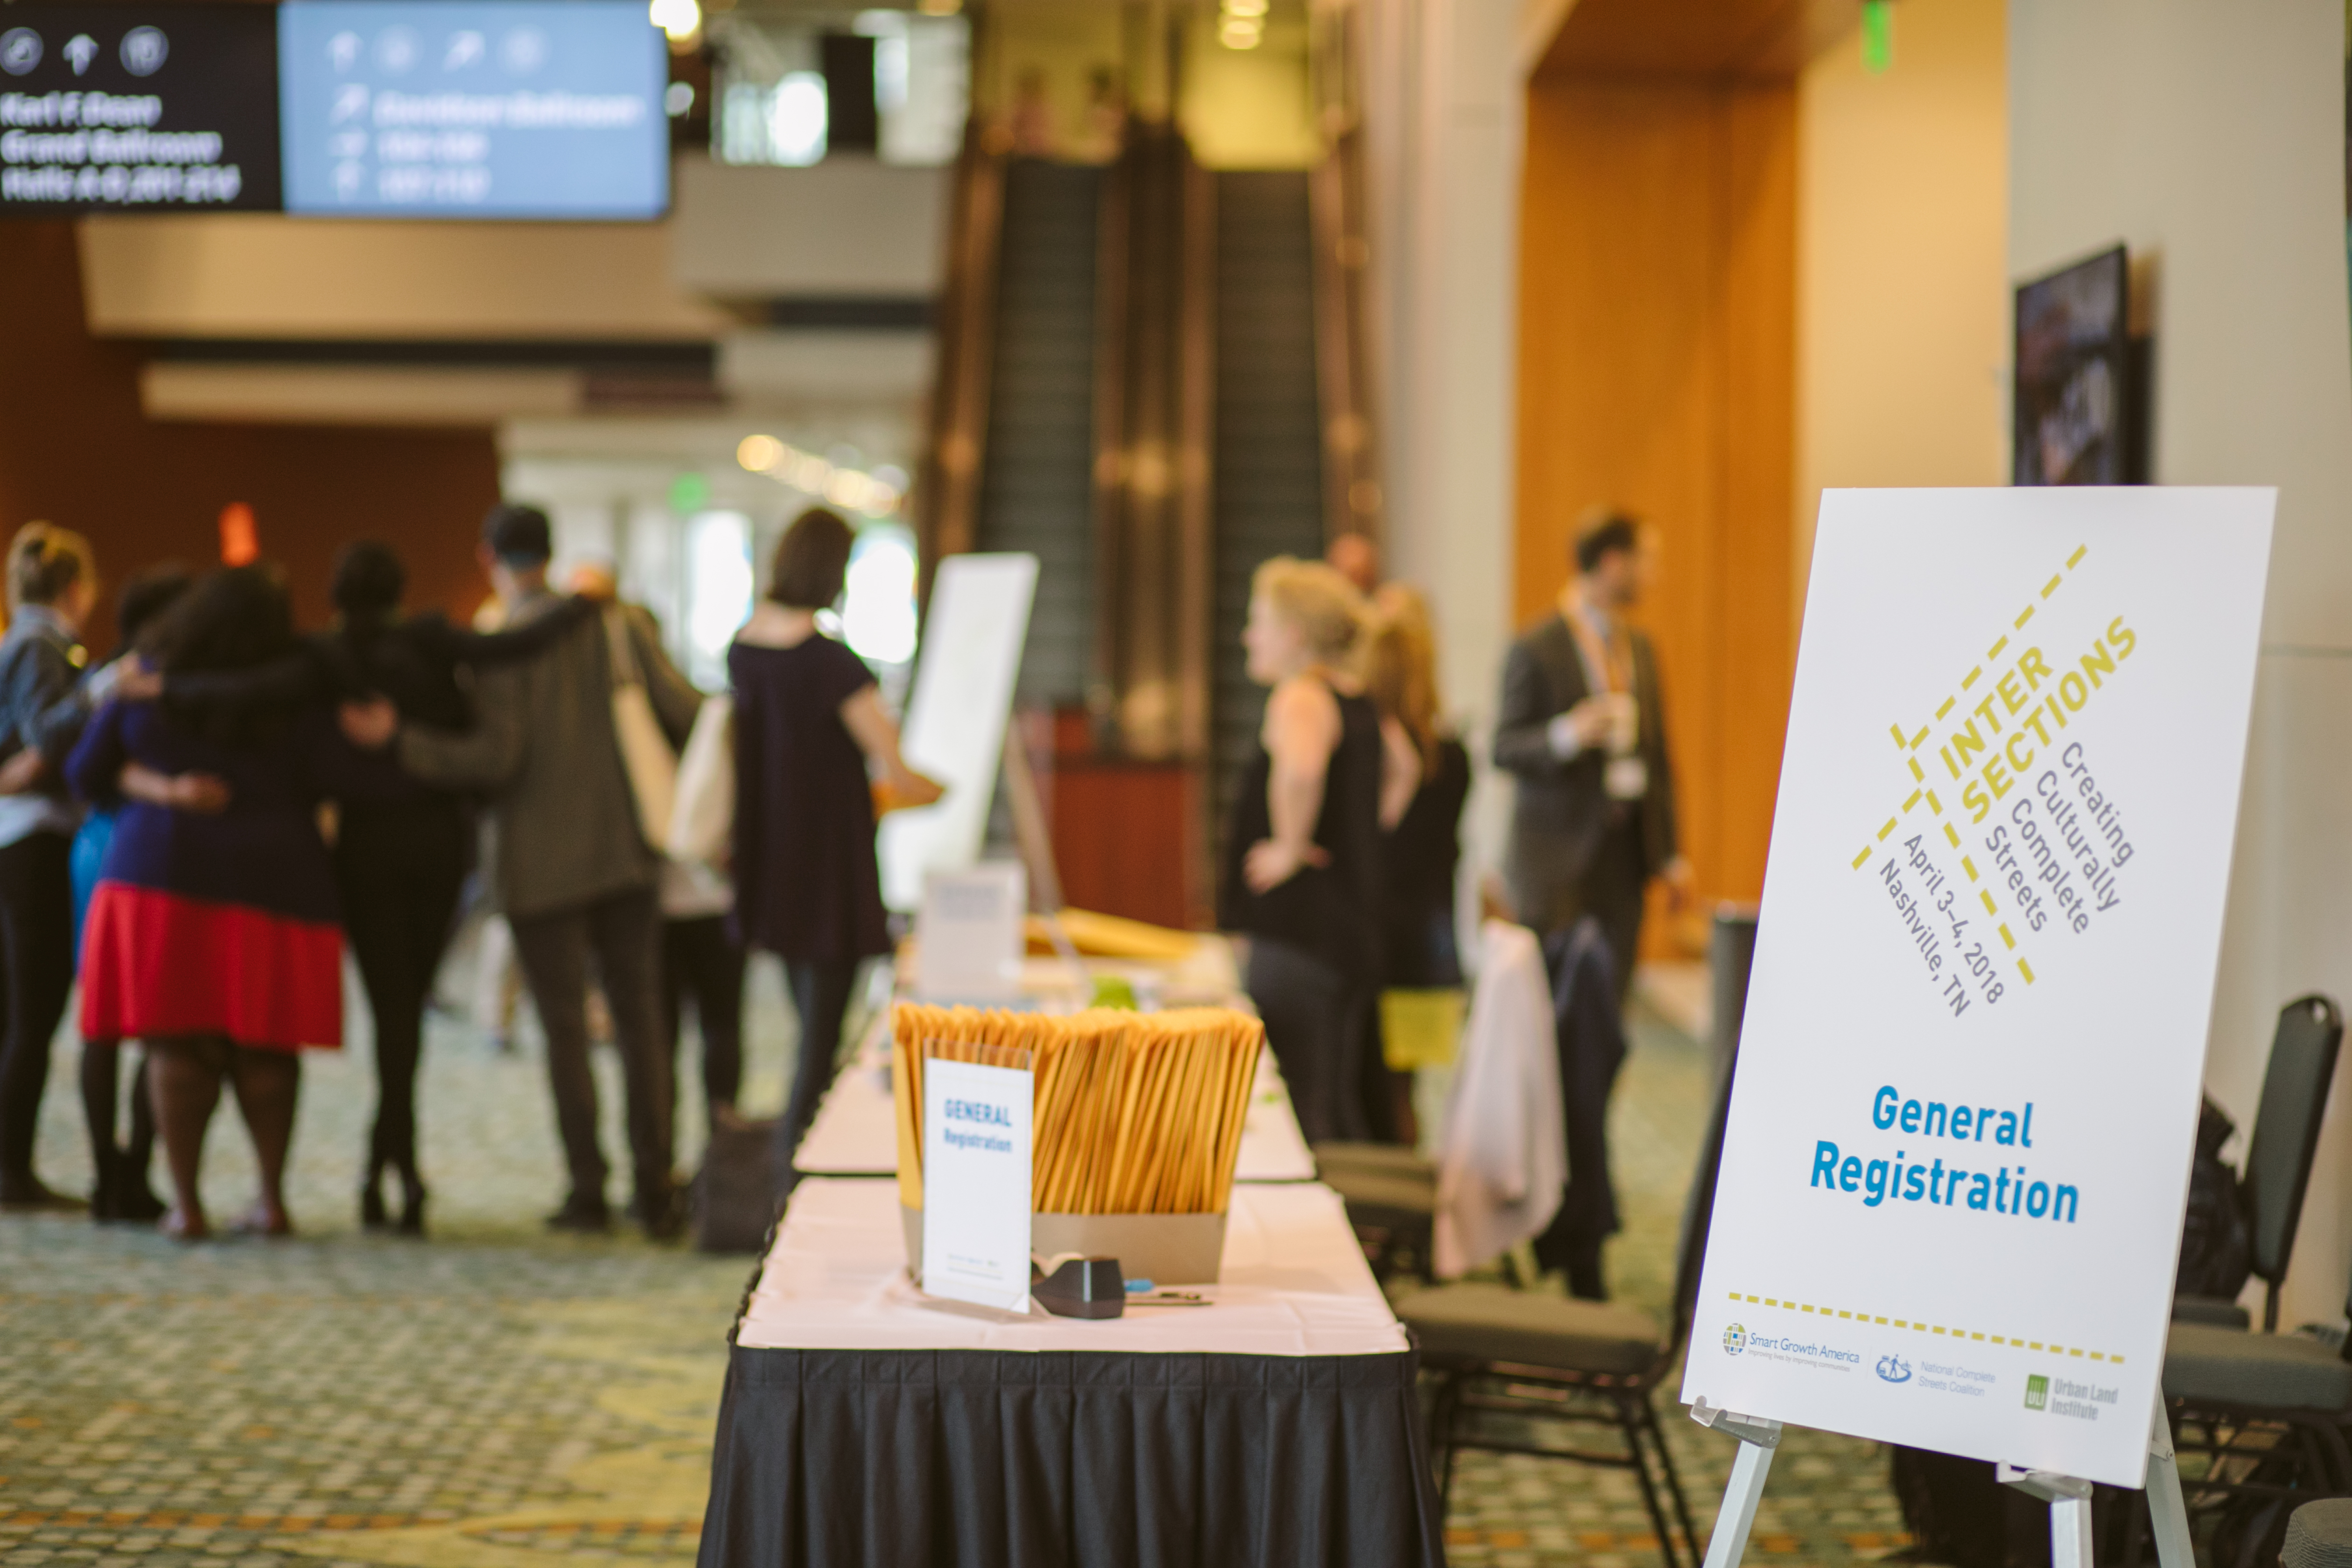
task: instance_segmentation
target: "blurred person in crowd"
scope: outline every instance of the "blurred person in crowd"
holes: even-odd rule
[[[91,1209],[93,1220],[153,1223],[167,1210],[148,1182],[155,1139],[149,1058],[143,1051],[131,1088],[129,1142],[117,1141],[121,1043],[116,1039],[84,1037],[81,1049],[79,1082],[96,1173]],[[194,578],[184,568],[167,563],[139,574],[125,584],[117,600],[115,655],[83,679],[92,700],[153,695],[160,686],[137,660],[134,650],[146,629],[190,587]],[[95,806],[86,812],[72,846],[73,943],[78,963],[88,914],[116,827],[117,811]]]
[[[940,786],[908,769],[900,755],[898,728],[882,703],[875,677],[854,652],[819,629],[815,616],[840,597],[856,536],[835,512],[812,508],[794,521],[776,547],[767,595],[729,648],[728,666],[735,696],[737,786],[732,866],[736,893],[731,931],[741,947],[771,952],[782,958],[800,1021],[798,1059],[785,1110],[776,1125],[771,1169],[780,1199],[793,1189],[792,1157],[833,1075],[844,1023],[860,964],[890,952],[875,849],[876,780],[893,803],[919,806],[940,798]]]
[[[316,811],[353,763],[321,704],[238,704],[191,721],[159,703],[114,701],[100,710],[71,755],[66,773],[78,795],[120,813],[87,921],[81,1025],[86,1038],[139,1038],[151,1057],[151,1089],[175,1196],[162,1228],[188,1242],[210,1234],[198,1186],[204,1139],[225,1078],[231,1082],[257,1155],[261,1192],[237,1228],[277,1237],[292,1231],[282,1186],[299,1087],[299,1051],[341,1045],[342,944],[334,880]],[[251,565],[210,572],[161,615],[142,637],[142,659],[164,677],[263,668],[295,647],[289,595],[274,569]]]
[[[1256,1004],[1309,1143],[1367,1136],[1360,1088],[1361,1046],[1380,981],[1381,809],[1384,747],[1379,713],[1352,672],[1365,613],[1360,596],[1345,578],[1327,564],[1279,556],[1258,566],[1243,637],[1251,679],[1270,689],[1257,749],[1245,764],[1227,839],[1228,860],[1222,881],[1220,924],[1250,938],[1244,988]]]
[[[1547,935],[1586,915],[1595,916],[1610,946],[1620,1007],[1630,992],[1648,881],[1663,879],[1678,902],[1690,889],[1691,869],[1678,853],[1672,766],[1666,741],[1663,698],[1650,640],[1629,618],[1652,575],[1656,546],[1653,532],[1623,512],[1604,512],[1582,528],[1574,545],[1575,575],[1561,592],[1557,609],[1516,641],[1507,659],[1494,750],[1494,761],[1518,781],[1506,874],[1519,922]]]
[[[1009,112],[1007,126],[1013,153],[1020,157],[1053,158],[1058,150],[1058,138],[1045,71],[1033,65],[1023,69],[1016,80],[1014,99]]]
[[[53,1192],[35,1173],[35,1145],[52,1042],[73,982],[70,847],[81,813],[68,795],[60,767],[91,714],[80,675],[88,658],[79,640],[100,592],[94,555],[83,536],[45,522],[31,522],[11,541],[5,566],[9,624],[0,645],[0,749],[9,759],[0,798],[0,1210],[79,1208],[79,1201]]]
[[[662,976],[663,1018],[672,1076],[687,1009],[691,1003],[701,1044],[701,1069],[708,1117],[713,1124],[734,1120],[741,1074],[742,1000],[747,954],[727,929],[735,897],[728,877],[711,866],[669,858],[663,867],[660,898],[663,917]]]
[[[368,994],[379,1097],[358,1201],[363,1227],[423,1235],[426,1195],[417,1156],[415,1095],[426,1005],[453,924],[458,893],[473,857],[474,816],[467,800],[387,764],[351,770],[341,791],[332,854],[347,939]],[[473,711],[460,673],[531,658],[595,613],[592,605],[575,599],[512,631],[484,633],[457,628],[437,612],[404,615],[407,569],[390,545],[364,539],[345,546],[334,562],[330,593],[338,618],[330,629],[302,639],[287,658],[253,669],[174,674],[162,679],[160,695],[176,714],[383,699],[404,720],[456,730],[470,726]],[[384,1202],[383,1179],[389,1172],[400,1185],[401,1202],[396,1221]]]
[[[1381,932],[1382,990],[1420,991],[1452,989],[1463,984],[1455,930],[1455,883],[1460,854],[1459,824],[1472,780],[1466,750],[1443,723],[1438,698],[1434,635],[1426,603],[1415,589],[1395,582],[1376,594],[1364,659],[1365,689],[1380,711],[1389,763],[1383,776]],[[1388,1070],[1378,1027],[1368,1031],[1366,1110],[1376,1137],[1408,1144],[1416,1142],[1409,1073]]]
[[[1351,531],[1339,534],[1328,542],[1325,562],[1345,578],[1362,595],[1370,598],[1381,586],[1382,561],[1379,545],[1368,533]]]
[[[672,1170],[673,1117],[660,1010],[658,881],[663,858],[650,844],[621,751],[614,704],[621,655],[641,674],[648,703],[673,746],[684,742],[701,698],[671,664],[645,617],[616,606],[568,628],[531,659],[482,670],[475,688],[476,726],[468,731],[405,720],[389,700],[345,706],[344,731],[362,746],[391,745],[403,768],[431,784],[489,795],[488,881],[508,921],[548,1043],[548,1068],[572,1190],[548,1222],[555,1229],[598,1234],[611,1227],[584,1005],[592,960],[610,1007],[628,1093],[627,1121],[635,1184],[631,1213],[649,1237],[669,1238],[684,1220]],[[478,557],[517,631],[564,608],[547,584],[552,533],[542,510],[502,503],[487,516]]]
[[[1123,148],[1128,115],[1127,97],[1113,67],[1097,64],[1088,73],[1088,98],[1079,142],[1072,151],[1081,162],[1106,163],[1117,161]]]

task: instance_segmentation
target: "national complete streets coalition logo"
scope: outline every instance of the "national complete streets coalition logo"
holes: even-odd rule
[[[1910,1381],[1913,1375],[1912,1367],[1900,1357],[1890,1354],[1880,1359],[1875,1365],[1876,1375],[1884,1381],[1894,1384],[1899,1384]]]

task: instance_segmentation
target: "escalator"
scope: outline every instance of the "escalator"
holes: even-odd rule
[[[1049,810],[1064,887],[1072,904],[1181,925],[1208,917],[1218,833],[1263,715],[1264,693],[1248,681],[1240,639],[1254,571],[1271,555],[1319,556],[1350,477],[1325,449],[1334,320],[1314,175],[1306,171],[1204,172],[1170,127],[1133,125],[1118,163],[1095,167],[1003,156],[976,127],[959,171],[949,287],[940,311],[940,372],[918,512],[924,561],[967,550],[1034,552],[1042,567],[1017,700],[1052,716],[1029,732],[1054,737]]]
[[[1304,171],[1250,171],[1216,174],[1213,496],[1213,775],[1218,832],[1230,817],[1232,794],[1262,721],[1265,693],[1249,680],[1240,640],[1255,567],[1275,555],[1318,558],[1325,548],[1325,526],[1308,176]]]
[[[1005,165],[988,416],[975,517],[974,547],[982,551],[1033,552],[1042,563],[1016,700],[1024,708],[1064,708],[1085,702],[1095,644],[1095,509],[1092,460],[1097,371],[1097,253],[1105,170],[1020,158]]]

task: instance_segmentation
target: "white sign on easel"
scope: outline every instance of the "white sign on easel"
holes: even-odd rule
[[[922,1288],[928,1293],[1018,1313],[1026,1309],[1031,1275],[1033,1074],[1032,1070],[932,1058],[924,1065]]]
[[[978,859],[995,788],[1038,573],[1035,555],[1011,552],[954,555],[941,560],[935,575],[902,734],[902,754],[909,766],[946,785],[942,798],[932,805],[892,811],[877,825],[877,850],[885,904],[895,910],[913,911],[920,902],[927,872],[967,868]]]
[[[2010,1464],[2055,1478],[2140,1487],[2150,1454],[2242,768],[2275,499],[2269,489],[2022,489],[1824,494],[1731,1110],[1683,1394],[1714,1419],[1800,1425]]]

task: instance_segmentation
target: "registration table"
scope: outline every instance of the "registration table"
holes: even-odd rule
[[[704,1568],[880,1568],[900,1564],[1330,1565],[1439,1568],[1442,1533],[1415,1390],[1416,1356],[1368,1269],[1336,1194],[1312,1182],[1234,1186],[1219,1283],[1196,1287],[1205,1306],[1132,1307],[1120,1320],[1088,1321],[995,1312],[927,1299],[909,1281],[894,1182],[816,1177],[801,1182],[747,1297],[733,1339],[699,1557]]]

